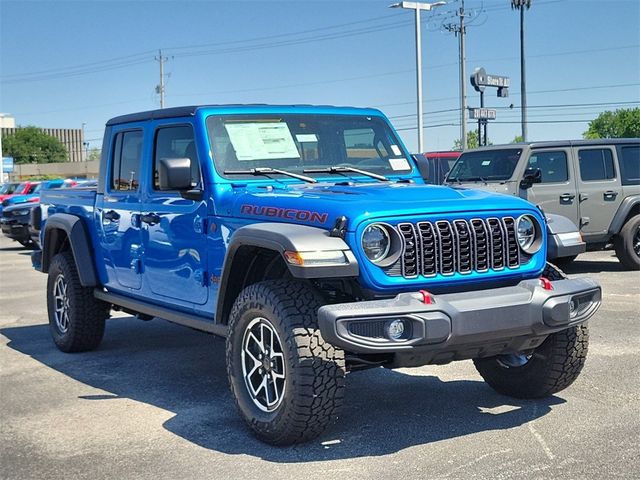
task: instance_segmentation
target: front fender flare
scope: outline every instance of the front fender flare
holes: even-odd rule
[[[81,285],[85,287],[94,287],[98,285],[98,279],[94,265],[91,239],[84,223],[80,217],[74,215],[62,213],[58,213],[47,218],[44,229],[43,243],[42,248],[42,272],[47,273],[52,258],[57,252],[53,250],[56,244],[57,231],[64,231],[68,239],[78,272]]]
[[[320,228],[302,225],[278,223],[256,223],[239,228],[233,234],[229,242],[222,270],[216,313],[216,321],[221,321],[225,307],[228,302],[227,292],[236,254],[241,247],[249,246],[262,248],[278,252],[282,257],[285,251],[303,252],[318,251],[342,251],[345,256],[345,263],[340,265],[320,266],[309,266],[293,265],[285,261],[289,271],[293,277],[302,279],[358,277],[359,273],[358,262],[350,248],[342,238],[330,236],[328,231]]]

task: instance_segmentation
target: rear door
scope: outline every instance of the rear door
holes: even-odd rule
[[[143,147],[143,128],[122,128],[114,131],[109,154],[109,163],[105,180],[105,192],[96,210],[100,223],[100,242],[108,279],[108,286],[137,290],[141,288],[141,269],[142,239],[140,225],[141,202],[140,197],[140,184]]]
[[[552,213],[564,216],[570,219],[577,225],[579,221],[578,214],[578,203],[575,174],[570,167],[571,152],[570,148],[553,148],[531,150],[526,168],[539,168],[543,177],[541,183],[533,184],[526,192],[527,200],[543,209],[545,213]]]
[[[578,184],[579,200],[580,230],[584,235],[591,236],[606,235],[610,224],[622,200],[622,190],[615,149],[611,146],[595,146],[593,147],[576,147],[577,157],[577,169],[579,173],[579,180]]]
[[[193,126],[189,123],[176,124],[166,123],[158,123],[154,132],[153,155],[148,174],[149,184],[142,217],[144,233],[144,277],[152,293],[158,300],[165,301],[171,299],[173,303],[181,302],[184,306],[205,304],[208,298],[207,275],[206,269],[207,261],[207,205],[204,194],[200,200],[183,198],[178,191],[159,191],[157,164],[161,158],[190,158],[192,162],[192,189],[203,191],[202,176],[196,146]]]

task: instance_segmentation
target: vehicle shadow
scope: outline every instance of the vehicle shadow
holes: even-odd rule
[[[568,265],[562,265],[562,269],[565,273],[572,274],[601,273],[599,272],[622,272],[627,271],[612,253],[611,261],[595,260],[589,260],[579,257]]]
[[[161,408],[176,414],[162,425],[172,433],[202,447],[230,454],[252,455],[273,462],[293,463],[385,455],[410,447],[484,431],[509,429],[529,422],[550,412],[553,405],[564,403],[563,399],[555,397],[534,401],[512,399],[496,393],[479,380],[443,381],[433,376],[419,376],[381,369],[348,374],[346,401],[339,420],[320,439],[301,445],[285,448],[271,447],[255,439],[245,427],[236,410],[228,388],[224,362],[224,340],[157,320],[146,324],[129,316],[109,320],[103,344],[97,351],[70,355],[58,351],[51,341],[47,325],[7,328],[0,330],[9,340],[8,346],[78,381],[110,393],[79,397],[87,401],[111,401],[118,398],[128,398]]]

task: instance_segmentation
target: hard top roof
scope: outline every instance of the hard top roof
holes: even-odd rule
[[[308,105],[304,104],[286,105],[254,104],[214,104],[210,105],[197,105],[173,107],[133,113],[115,117],[109,120],[106,124],[108,126],[126,123],[167,118],[194,116],[198,110],[204,109],[237,110],[245,110],[249,113],[261,113],[261,110],[274,109],[281,109],[287,113],[293,113],[297,110],[305,111],[306,114],[310,110],[318,110],[318,113],[326,113],[333,112],[337,114],[353,113],[357,112],[373,114],[380,114],[379,110],[368,108],[322,105]]]
[[[600,139],[590,139],[568,140],[540,141],[524,142],[486,146],[477,148],[472,150],[486,150],[523,147],[538,148],[554,148],[574,146],[591,146],[619,144],[636,144],[640,143],[640,138],[604,138]]]

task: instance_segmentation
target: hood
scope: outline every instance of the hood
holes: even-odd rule
[[[14,195],[10,197],[5,199],[2,203],[4,206],[15,205],[28,202],[35,202],[39,201],[39,194],[29,194],[27,195]]]
[[[330,229],[339,217],[347,216],[350,231],[363,221],[376,218],[395,218],[412,215],[446,214],[460,212],[485,212],[501,210],[535,210],[534,206],[517,197],[473,189],[419,184],[397,183],[390,184],[378,182],[346,185],[324,184],[309,184],[268,188],[246,187],[229,191],[216,206],[220,213],[237,218],[307,224]]]
[[[508,180],[507,181],[497,182],[472,182],[452,183],[450,186],[457,188],[468,188],[503,194],[515,194],[518,190],[518,181]]]

